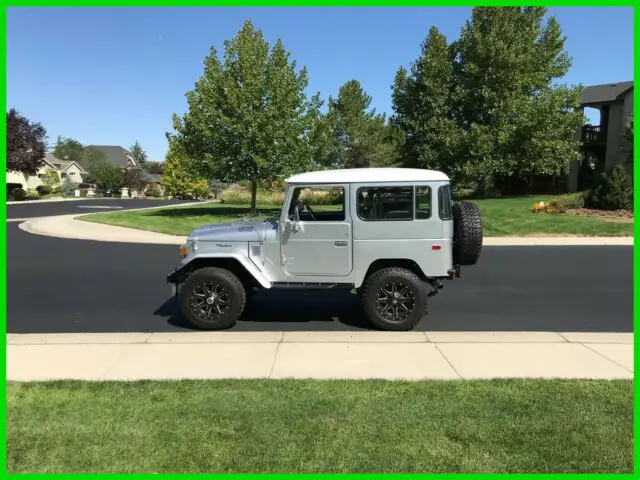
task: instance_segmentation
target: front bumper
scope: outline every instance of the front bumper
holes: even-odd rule
[[[182,266],[175,269],[170,273],[166,277],[167,283],[171,285],[172,296],[177,296],[180,290],[180,286],[186,279],[187,275]]]

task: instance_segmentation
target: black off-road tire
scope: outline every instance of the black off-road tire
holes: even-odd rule
[[[427,285],[415,274],[409,270],[398,267],[389,267],[377,271],[367,278],[362,290],[362,302],[365,313],[370,322],[379,329],[389,331],[407,331],[413,329],[425,315],[428,296]],[[381,289],[393,284],[406,286],[411,293],[413,307],[406,317],[401,319],[393,319],[386,316],[378,308],[380,296],[384,296]]]
[[[462,265],[473,265],[477,263],[482,249],[483,237],[483,231],[482,222],[479,210],[475,204],[470,202],[461,202],[453,205],[454,226],[453,249],[453,259],[455,264]]]
[[[231,271],[216,267],[207,267],[194,271],[183,284],[178,294],[181,311],[188,321],[194,326],[203,330],[222,330],[232,327],[244,311],[247,300],[246,292],[243,284]],[[204,287],[208,289],[211,284],[218,285],[225,296],[227,307],[222,314],[207,317],[200,314],[194,303],[194,298],[197,293],[202,292]]]

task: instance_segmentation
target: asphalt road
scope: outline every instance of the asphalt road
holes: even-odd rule
[[[29,234],[19,230],[17,223],[7,223],[7,284],[8,298],[7,333],[182,331],[187,329],[165,279],[180,258],[175,246],[127,244],[60,239]],[[417,329],[433,331],[578,331],[633,332],[633,247],[486,247],[477,266],[464,268],[460,279],[447,282],[442,293],[431,299],[429,312]],[[238,331],[347,330],[369,329],[356,297],[342,291],[318,292],[265,291],[255,295],[243,318],[233,329]]]
[[[29,218],[60,215],[94,213],[102,211],[114,211],[161,206],[184,203],[189,203],[194,201],[168,200],[149,200],[115,199],[106,198],[102,199],[82,200],[51,202],[26,201],[22,203],[7,205],[7,219],[14,219]]]

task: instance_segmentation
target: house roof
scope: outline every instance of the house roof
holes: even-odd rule
[[[584,87],[580,97],[580,102],[582,106],[613,102],[622,98],[629,90],[633,89],[633,81],[621,82]]]
[[[74,164],[83,174],[85,172],[83,168],[75,161],[69,161],[61,160],[51,154],[47,153],[45,156],[45,161],[49,163],[52,166],[62,171],[66,170]]]
[[[145,171],[144,170],[141,174],[142,179],[146,182],[151,183],[158,183],[162,180],[162,175],[160,174],[152,174]]]
[[[128,157],[132,153],[120,146],[89,145],[85,148],[91,148],[103,152],[105,155],[108,163],[112,165],[117,166],[123,168],[127,168],[129,160]]]
[[[362,183],[403,182],[434,181],[446,181],[450,178],[444,173],[437,171],[422,169],[400,168],[357,168],[353,169],[327,170],[304,173],[290,177],[285,181],[295,184],[301,183],[310,184],[321,184]]]
[[[55,168],[59,168],[58,165],[59,165],[61,161],[51,154],[49,153],[45,153],[44,160],[44,162],[48,164],[50,167]]]

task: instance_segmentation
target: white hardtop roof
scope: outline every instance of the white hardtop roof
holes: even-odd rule
[[[308,172],[292,176],[287,179],[287,183],[298,184],[333,184],[356,183],[378,183],[401,182],[444,181],[448,181],[449,177],[445,174],[441,172],[432,170],[408,168],[356,168],[352,169],[325,170]]]

